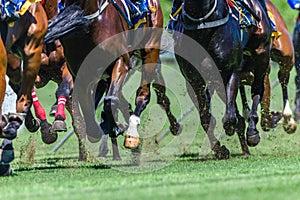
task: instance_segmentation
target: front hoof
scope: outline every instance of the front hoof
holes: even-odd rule
[[[11,140],[15,139],[17,136],[17,131],[20,126],[19,122],[18,122],[12,121],[14,122],[9,122],[4,128],[2,131],[2,133],[1,137],[4,138]]]
[[[139,137],[136,136],[126,135],[124,142],[124,146],[125,148],[136,149],[139,145],[140,142]]]
[[[297,123],[296,122],[292,117],[289,122],[287,124],[283,125],[283,127],[286,133],[291,134],[292,134],[296,131],[297,127]]]
[[[222,146],[217,148],[218,149],[213,150],[215,151],[215,155],[216,159],[221,160],[225,159],[229,159],[230,155],[230,151],[223,145]]]
[[[63,132],[67,131],[66,125],[65,121],[61,120],[55,120],[52,125],[51,130],[51,131],[56,132]]]
[[[37,119],[31,119],[33,120],[27,119],[25,119],[25,125],[28,130],[29,131],[33,133],[37,131],[40,127],[40,121],[41,123],[40,119],[36,118]]]
[[[248,128],[247,131],[247,145],[251,147],[253,147],[259,144],[260,140],[259,131],[258,133],[257,129],[252,129],[252,130]]]
[[[232,119],[232,120],[224,122],[223,127],[225,131],[226,135],[230,136],[234,135],[235,131],[236,122],[237,122],[236,120]]]
[[[172,132],[172,135],[176,136],[180,135],[180,134],[182,131],[182,125],[179,123],[174,123],[174,124],[170,126],[170,129],[169,127],[171,134]]]
[[[48,123],[47,120],[43,120],[42,122],[41,120],[41,137],[42,141],[46,144],[51,144],[55,142],[57,140],[58,136],[56,132],[52,132],[50,131],[51,129],[51,124]]]

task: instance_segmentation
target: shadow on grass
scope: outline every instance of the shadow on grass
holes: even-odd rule
[[[197,153],[187,153],[182,155],[181,154],[179,161],[183,161],[200,162],[213,161],[217,161],[221,159],[218,159],[212,154],[202,157]],[[231,158],[236,158],[240,157],[243,158],[247,158],[251,156],[247,156],[241,153],[239,154],[230,154],[229,160]]]
[[[81,168],[100,169],[110,169],[111,167],[102,163],[88,162],[80,161],[79,162],[77,157],[53,157],[51,158],[37,159],[34,164],[32,167],[32,165],[20,163],[18,167],[14,169],[14,171],[19,172],[26,171],[43,170],[64,169],[77,169]]]

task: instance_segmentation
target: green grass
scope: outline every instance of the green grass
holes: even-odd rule
[[[83,163],[77,161],[78,152],[77,140],[74,134],[56,153],[51,153],[52,148],[57,144],[47,145],[42,143],[39,133],[29,133],[23,129],[14,143],[16,158],[12,163],[15,172],[13,177],[1,177],[1,198],[14,200],[55,199],[82,199],[86,198],[95,199],[223,199],[299,199],[300,176],[299,172],[300,160],[300,139],[299,128],[294,135],[287,135],[280,126],[270,132],[264,132],[259,128],[262,140],[256,148],[250,148],[252,155],[248,157],[240,156],[241,151],[237,136],[221,138],[221,142],[232,152],[229,160],[214,160],[212,153],[207,150],[206,137],[198,121],[198,114],[194,111],[183,120],[183,132],[176,144],[171,146],[174,136],[168,135],[158,148],[146,140],[152,141],[155,135],[164,131],[168,126],[165,115],[155,103],[156,97],[152,94],[150,104],[142,116],[142,123],[140,129],[146,138],[144,145],[149,152],[153,146],[160,151],[162,147],[168,147],[168,151],[177,154],[184,153],[184,156],[169,157],[168,163],[164,166],[162,151],[155,158],[146,160],[140,168],[135,166],[128,166],[130,152],[121,147],[124,137],[120,136],[120,149],[123,161],[111,161],[111,151],[106,159],[95,159],[98,145],[87,144],[90,152],[89,162]],[[162,70],[168,87],[167,92],[172,101],[172,111],[178,116],[192,104],[184,89],[184,81],[178,70],[177,66],[169,62],[163,62]],[[39,98],[48,112],[55,98],[54,91],[56,85],[50,84],[45,88],[37,91]],[[288,23],[290,33],[292,30],[297,12],[290,9],[285,1],[272,1],[278,5]],[[222,112],[224,112],[224,105],[218,98],[214,96],[212,110],[218,119],[218,123],[215,131],[218,136],[223,132],[221,122]],[[271,103],[272,109],[280,110],[282,104],[280,87],[276,87],[272,92]],[[292,71],[289,88],[290,102],[293,108],[293,99],[295,94],[294,83],[295,71]],[[125,87],[128,91],[139,82],[133,77]],[[170,9],[170,1],[161,1],[165,13]],[[278,68],[273,64],[271,78],[271,82],[275,80]],[[124,94],[132,102],[134,93]],[[60,133],[58,141],[66,134]],[[69,121],[68,121],[68,130],[72,129]],[[168,18],[165,14],[165,23]]]

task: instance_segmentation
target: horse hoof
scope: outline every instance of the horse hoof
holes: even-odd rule
[[[46,144],[50,144],[54,143],[57,139],[58,136],[56,132],[50,132],[51,128],[51,124],[48,123],[47,120],[43,120],[42,122],[41,120],[41,137],[42,141]]]
[[[17,136],[17,129],[19,128],[20,124],[17,122],[11,122],[9,123],[3,128],[2,133],[0,136],[0,138],[5,138],[11,140],[15,139]]]
[[[230,136],[234,135],[235,131],[236,120],[230,120],[225,122],[224,121],[223,127],[225,131],[226,135]]]
[[[223,144],[222,146],[217,148],[218,149],[214,149],[215,153],[215,155],[216,159],[221,160],[225,159],[229,159],[230,153],[230,152]]]
[[[171,124],[170,128],[169,128],[172,134],[172,135],[176,136],[180,135],[180,134],[182,131],[182,125],[180,123],[176,123],[172,125]]]
[[[251,147],[253,147],[259,144],[260,140],[259,132],[255,129],[252,130],[248,128],[247,131],[247,145]]]
[[[136,149],[139,145],[140,142],[139,137],[128,135],[126,135],[126,137],[124,141],[124,146],[125,148]]]
[[[37,131],[40,127],[40,123],[41,123],[40,119],[36,118],[37,119],[33,119],[29,121],[26,119],[25,120],[25,125],[28,130],[28,131],[33,133]]]
[[[51,131],[56,132],[62,132],[67,131],[66,125],[65,121],[61,120],[55,120],[52,125],[51,130]]]
[[[283,127],[286,133],[291,134],[292,134],[296,131],[297,127],[297,123],[296,122],[292,117],[289,122],[285,125],[283,125]]]
[[[120,156],[114,156],[113,159],[115,161],[121,161],[122,160]]]

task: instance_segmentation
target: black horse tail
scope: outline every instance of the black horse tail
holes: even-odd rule
[[[67,38],[79,37],[89,32],[89,25],[91,21],[90,20],[85,18],[84,16],[84,12],[80,7],[75,5],[71,5],[71,6],[65,8],[55,19],[55,20],[50,23],[49,22],[48,30],[44,39],[44,43],[49,43],[53,42],[58,39]]]

